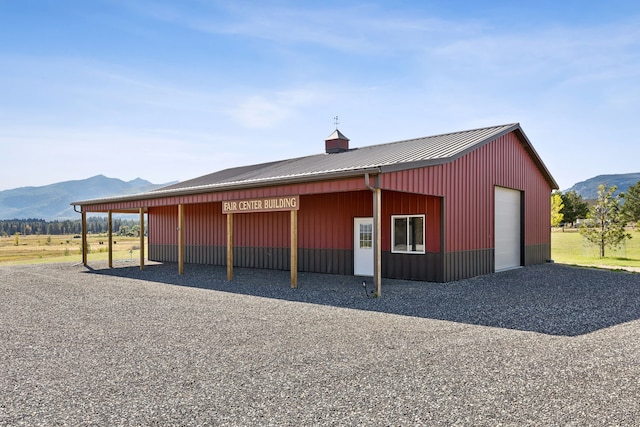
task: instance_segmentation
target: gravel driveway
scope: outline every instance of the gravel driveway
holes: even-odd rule
[[[553,265],[535,266],[447,284],[384,280],[382,298],[368,298],[360,278],[299,273],[299,289],[289,289],[289,273],[236,268],[234,282],[226,282],[226,269],[188,265],[180,277],[174,264],[148,266],[142,273],[135,265],[123,263],[111,270],[96,262],[92,269],[70,264],[0,267],[0,425],[546,425],[638,425],[640,415],[640,275]]]

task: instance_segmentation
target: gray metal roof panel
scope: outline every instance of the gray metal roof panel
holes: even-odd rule
[[[350,139],[345,136],[337,129],[336,129],[332,134],[327,137],[326,140],[342,139],[347,141]]]
[[[169,190],[248,182],[261,182],[299,176],[321,175],[354,170],[391,167],[396,170],[400,164],[410,164],[415,167],[416,162],[440,163],[457,156],[481,143],[494,139],[498,135],[518,126],[517,123],[499,126],[465,131],[355,148],[343,152],[331,154],[320,154],[224,170],[156,190],[158,192]]]
[[[157,196],[167,195],[182,191],[217,190],[238,186],[246,186],[252,184],[278,183],[285,180],[308,178],[328,177],[337,174],[376,169],[383,171],[398,170],[448,162],[506,133],[517,130],[522,141],[530,148],[530,152],[552,186],[557,185],[535,152],[518,124],[508,124],[498,126],[476,129],[357,148],[334,154],[320,154],[260,164],[227,169],[158,189],[151,193]]]

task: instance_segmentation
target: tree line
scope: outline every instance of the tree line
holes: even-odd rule
[[[598,246],[601,258],[605,256],[605,248],[612,248],[619,247],[625,240],[633,238],[626,228],[632,224],[637,227],[640,222],[640,181],[628,188],[626,193],[618,192],[615,185],[608,187],[604,185],[599,185],[597,198],[591,205],[573,190],[565,193],[558,191],[551,194],[551,226],[555,227],[569,225],[573,226],[579,220],[585,220],[580,222],[579,231],[589,242]]]
[[[80,219],[76,220],[62,220],[46,221],[42,219],[13,219],[11,220],[0,220],[0,236],[4,237],[16,235],[16,233],[22,235],[61,235],[82,234],[82,222]],[[113,228],[113,233],[119,235],[135,235],[136,231],[139,233],[139,220],[133,220],[113,218],[112,222]],[[108,230],[108,219],[105,217],[91,217],[87,219],[87,232],[94,234],[106,233]]]

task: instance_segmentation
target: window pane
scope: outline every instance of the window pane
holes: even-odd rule
[[[424,221],[423,217],[409,217],[409,242],[410,246],[409,251],[415,251],[424,252],[424,243],[423,239],[424,231]]]
[[[394,234],[393,251],[407,251],[407,218],[394,218]]]
[[[372,230],[372,224],[360,224],[360,248],[372,248],[372,239],[373,235]]]

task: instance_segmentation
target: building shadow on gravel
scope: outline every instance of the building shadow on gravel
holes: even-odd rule
[[[371,278],[310,273],[298,273],[298,289],[291,289],[289,272],[241,268],[234,268],[234,281],[226,281],[226,267],[194,265],[186,265],[184,275],[177,274],[177,264],[167,263],[146,266],[143,272],[136,266],[118,266],[112,269],[89,269],[90,273],[120,277],[276,299],[417,317],[564,336],[577,336],[640,318],[640,275],[551,264],[527,267],[450,283],[437,283],[384,279],[381,298],[372,298],[373,287]]]

